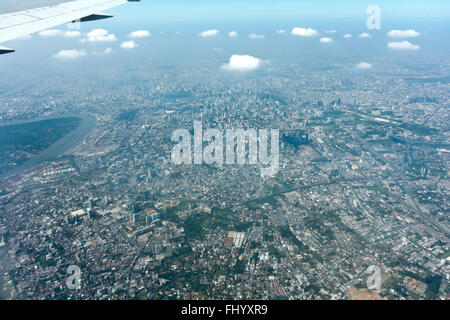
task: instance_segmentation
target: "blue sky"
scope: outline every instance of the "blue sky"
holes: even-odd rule
[[[139,47],[133,54],[152,54],[153,58],[180,52],[191,52],[191,57],[224,55],[223,59],[227,59],[226,55],[237,53],[247,53],[266,59],[274,59],[272,53],[279,48],[279,54],[295,53],[304,46],[311,52],[315,50],[329,50],[334,56],[341,51],[350,57],[354,53],[374,56],[407,54],[412,55],[428,54],[448,57],[450,43],[447,41],[450,29],[450,0],[384,0],[380,1],[352,0],[343,1],[319,0],[225,0],[141,0],[141,3],[130,3],[105,11],[114,15],[112,19],[83,23],[80,30],[84,35],[79,38],[51,37],[47,38],[37,35],[28,40],[18,39],[4,44],[17,50],[16,54],[0,59],[3,68],[8,59],[20,61],[36,59],[28,54],[31,49],[34,54],[51,59],[52,55],[62,50],[82,49],[91,54],[95,51],[101,52],[110,46],[114,52],[113,56],[131,53],[119,48],[122,42],[130,39],[128,35],[132,30],[148,30],[153,35],[146,39],[135,39]],[[409,39],[414,45],[419,45],[421,50],[410,52],[394,52],[386,47],[388,41],[394,41],[386,35],[391,30],[408,30],[413,29],[420,33],[420,37]],[[88,31],[102,27],[117,36],[117,42],[80,43],[80,40]],[[366,24],[368,16],[365,9],[374,4],[381,8],[381,30],[368,30]],[[295,27],[313,28],[322,34],[318,37],[308,38],[292,37],[289,32]],[[199,32],[210,29],[219,29],[219,36],[206,39],[200,37]],[[326,46],[318,42],[321,36],[331,37],[336,41]],[[249,33],[265,35],[265,39],[255,41],[249,40]],[[372,37],[363,41],[356,36],[364,32],[369,32]],[[231,39],[227,33],[233,30],[237,31],[240,37]],[[345,32],[354,35],[351,40],[344,40]],[[280,35],[275,32],[281,29],[286,30],[286,34]],[[53,29],[67,30],[67,26],[62,25]],[[327,34],[326,30],[335,30],[337,34]],[[213,48],[222,48],[222,52],[212,52]]]
[[[377,5],[382,9],[382,13],[385,19],[408,18],[423,18],[450,17],[450,1],[446,0],[354,0],[275,0],[163,0],[142,0],[141,4],[131,3],[123,6],[119,9],[112,9],[132,13],[136,19],[145,18],[157,21],[167,20],[236,19],[255,19],[270,18],[277,19],[284,18],[288,19],[297,18],[365,18],[368,5]],[[134,10],[134,6],[139,6],[139,10]]]

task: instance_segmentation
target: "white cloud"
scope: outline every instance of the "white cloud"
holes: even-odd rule
[[[276,33],[279,34],[285,34],[286,32],[286,30],[280,29],[281,30],[277,30]]]
[[[368,33],[364,33],[366,32],[362,33],[359,35],[357,36],[360,38],[369,38],[372,36]]]
[[[112,48],[106,48],[104,52],[102,53],[104,54],[108,54],[112,53]]]
[[[387,46],[388,46],[389,49],[398,50],[416,50],[420,49],[420,47],[419,45],[415,45],[411,43],[408,41],[404,41],[402,42],[389,42]]]
[[[344,38],[349,39],[347,38],[352,38],[352,35],[350,34],[346,34],[345,33]]]
[[[61,30],[49,29],[50,30],[45,30],[38,33],[39,36],[45,37],[49,37],[60,36],[64,34],[65,33]]]
[[[69,38],[79,37],[81,36],[81,32],[79,31],[65,31],[64,36],[64,37]]]
[[[131,38],[143,38],[150,37],[151,35],[151,33],[149,31],[145,30],[138,30],[131,32],[129,36]]]
[[[138,47],[138,46],[134,41],[130,40],[131,41],[126,41],[121,43],[120,47],[124,49],[133,49]]]
[[[232,55],[230,59],[229,58],[229,63],[222,65],[222,69],[226,70],[235,71],[250,71],[258,69],[262,64],[264,62],[260,59],[249,55]]]
[[[356,67],[358,69],[370,69],[372,68],[372,64],[371,64],[367,62],[361,62],[357,64]]]
[[[261,39],[265,38],[265,35],[259,35],[254,33],[250,33],[249,36],[250,39]]]
[[[113,42],[117,40],[116,36],[113,34],[109,34],[108,30],[102,29],[94,29],[87,34],[87,38],[82,40],[82,42],[88,41],[89,42]]]
[[[318,40],[322,43],[331,43],[335,41],[331,38],[329,37],[323,37]]]
[[[296,27],[291,31],[292,35],[298,36],[309,37],[315,36],[319,34],[318,31],[315,30],[311,28],[302,28]]]
[[[74,49],[72,50],[62,50],[55,54],[53,57],[59,59],[74,59],[80,57],[86,56],[86,51],[84,50],[78,50]]]
[[[238,37],[238,33],[236,31],[232,31],[228,33],[229,37]]]
[[[390,37],[405,38],[412,37],[416,37],[420,35],[420,33],[415,31],[416,30],[390,30],[387,35]]]
[[[219,31],[216,29],[211,29],[213,30],[208,30],[200,32],[199,36],[200,35],[202,37],[213,37],[218,35]]]
[[[337,32],[336,30],[326,30],[325,33],[333,34]]]

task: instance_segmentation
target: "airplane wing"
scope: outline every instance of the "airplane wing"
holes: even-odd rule
[[[138,2],[141,0],[77,0],[73,1],[61,0],[24,0],[20,1],[12,0],[4,0],[0,2],[0,43],[10,40],[18,38],[63,24],[78,21],[82,22],[102,19],[111,17],[100,12],[128,2]],[[0,46],[0,55],[15,51],[12,49]]]

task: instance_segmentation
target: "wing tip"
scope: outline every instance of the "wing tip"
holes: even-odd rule
[[[11,53],[15,52],[15,50],[10,48],[0,46],[0,55],[3,54]]]

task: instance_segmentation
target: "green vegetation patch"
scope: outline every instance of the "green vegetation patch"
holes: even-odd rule
[[[52,145],[55,142],[77,128],[81,124],[82,119],[74,117],[61,118],[51,119],[4,126],[0,126],[0,145],[2,152],[0,155],[0,174],[1,174],[12,168],[21,164],[33,156],[42,152]]]

